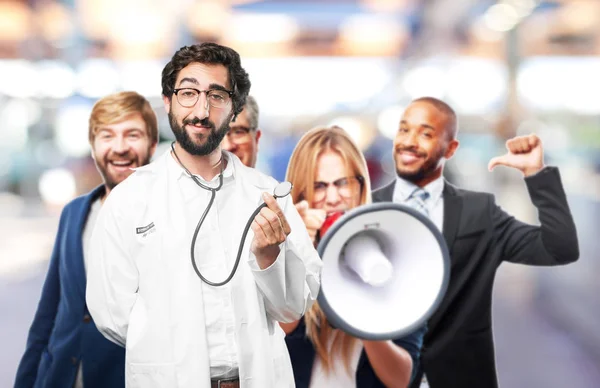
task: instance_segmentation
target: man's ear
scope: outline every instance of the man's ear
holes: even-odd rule
[[[259,140],[260,138],[262,133],[260,129],[257,128],[255,132],[255,141],[258,146]]]
[[[163,95],[164,96],[162,96],[165,109],[166,113],[169,114],[170,112],[171,99],[170,98]]]
[[[445,159],[450,159],[454,154],[458,148],[459,146],[459,141],[455,139],[454,139],[449,142],[449,143],[445,153],[444,156]]]
[[[150,151],[150,155],[149,155],[151,159],[153,157],[155,152],[157,148],[158,142],[154,142],[152,146],[151,147]]]

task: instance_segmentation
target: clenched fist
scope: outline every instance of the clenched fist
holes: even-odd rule
[[[506,143],[506,147],[508,151],[505,155],[492,158],[489,163],[488,168],[491,171],[495,166],[502,165],[509,167],[515,168],[523,172],[526,177],[535,174],[544,167],[542,142],[537,135],[532,134],[527,136],[520,136],[509,139]]]
[[[322,209],[314,209],[310,208],[307,201],[303,200],[295,205],[297,210],[303,221],[306,227],[308,233],[311,238],[314,246],[315,242],[317,233],[319,231],[323,224],[326,218],[326,211]]]

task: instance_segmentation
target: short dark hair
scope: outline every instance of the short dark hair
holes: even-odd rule
[[[176,80],[180,71],[191,63],[214,64],[222,65],[226,67],[228,71],[228,81],[233,92],[232,101],[234,118],[243,110],[251,85],[247,72],[242,68],[239,54],[233,49],[214,43],[206,42],[204,43],[191,45],[182,47],[174,54],[169,63],[167,63],[162,72],[162,94],[171,100]]]
[[[426,96],[414,100],[410,103],[415,103],[422,102],[430,104],[443,114],[448,118],[448,125],[446,129],[446,133],[449,140],[455,140],[458,130],[458,119],[456,114],[454,110],[446,103],[439,99],[432,97]]]

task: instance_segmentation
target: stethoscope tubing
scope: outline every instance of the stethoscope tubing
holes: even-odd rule
[[[177,160],[182,167],[198,186],[211,192],[211,197],[209,202],[198,223],[192,238],[190,249],[191,262],[194,270],[199,278],[208,285],[215,287],[219,287],[229,283],[237,271],[243,250],[244,245],[248,232],[255,217],[262,209],[267,206],[264,202],[254,211],[247,222],[242,235],[234,265],[228,277],[224,280],[220,282],[212,282],[202,275],[196,264],[195,253],[195,246],[199,231],[213,203],[216,196],[216,192],[222,188],[223,184],[223,167],[221,167],[221,171],[219,175],[219,186],[212,188],[201,183],[197,177],[192,174],[183,164],[178,157],[175,151],[173,142],[171,145],[172,151]]]

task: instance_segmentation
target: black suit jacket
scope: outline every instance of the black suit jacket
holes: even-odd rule
[[[579,254],[576,230],[562,185],[558,168],[546,167],[536,175],[524,178],[532,201],[538,210],[541,226],[532,226],[519,221],[505,212],[496,203],[492,194],[462,190],[446,182],[443,193],[444,207],[443,234],[449,248],[451,260],[450,280],[447,291],[439,307],[429,320],[421,356],[421,374],[424,370],[431,388],[493,388],[498,386],[496,372],[491,320],[491,304],[493,284],[496,270],[503,261],[526,264],[548,266],[565,264],[578,260]],[[373,202],[392,201],[395,181],[373,193]],[[412,387],[418,387],[419,381],[415,380]]]

